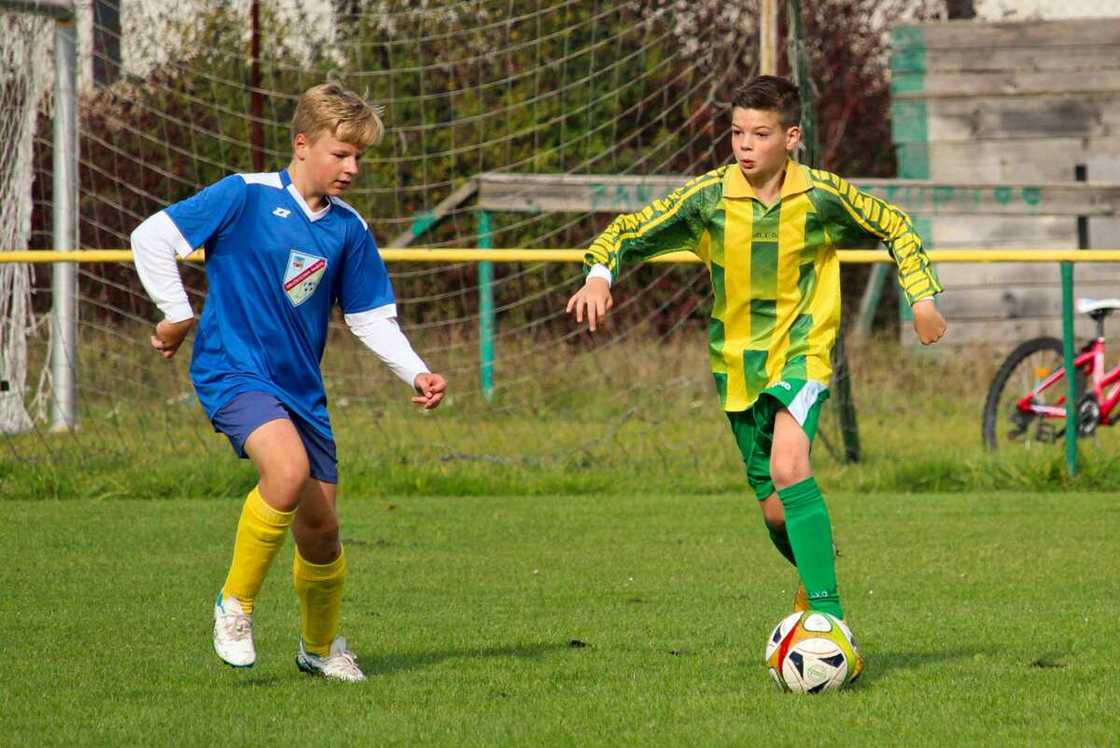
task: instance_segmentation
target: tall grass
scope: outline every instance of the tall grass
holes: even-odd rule
[[[739,490],[744,486],[742,466],[711,384],[703,332],[686,328],[660,340],[633,328],[595,342],[576,336],[538,347],[528,334],[501,340],[496,373],[498,388],[492,403],[479,396],[476,343],[471,337],[417,340],[432,365],[447,374],[452,387],[445,405],[433,413],[418,412],[408,403],[409,391],[344,331],[333,333],[324,364],[344,490],[370,496],[646,492],[709,493]],[[826,406],[813,458],[815,471],[826,489],[904,492],[1060,488],[1109,491],[1120,460],[1120,438],[1110,430],[1082,443],[1081,471],[1068,477],[1061,444],[1033,452],[988,454],[980,440],[980,413],[986,389],[1002,352],[985,349],[911,349],[883,339],[849,347],[864,459],[856,465],[842,462],[833,402]],[[139,497],[156,498],[242,495],[256,478],[251,466],[233,456],[224,437],[211,431],[186,377],[187,356],[165,363],[145,349],[146,329],[107,329],[83,335],[81,429],[59,435],[40,429],[27,435],[0,437],[0,493],[6,498]]]

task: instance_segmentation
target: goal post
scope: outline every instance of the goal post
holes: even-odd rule
[[[4,25],[13,25],[23,17],[40,17],[54,21],[54,43],[52,175],[52,234],[54,249],[65,251],[77,249],[78,162],[77,39],[73,0],[0,0],[0,12],[11,16]],[[52,268],[52,291],[50,369],[51,374],[50,421],[52,430],[70,430],[77,426],[77,267],[70,263],[57,263]],[[30,163],[36,112],[39,104],[31,78],[36,70],[30,58],[36,54],[36,45],[45,43],[35,35],[12,33],[4,49],[24,54],[25,60],[14,60],[4,81],[4,90],[25,91],[18,103],[21,109],[13,114],[25,125],[12,147],[24,150],[23,157]],[[30,169],[14,169],[4,174],[6,184],[0,184],[0,199],[13,202],[13,192],[31,187],[24,179]],[[3,413],[13,422],[0,424],[5,429],[20,430],[26,417],[22,410],[22,386],[4,397],[13,413]],[[12,355],[6,348],[25,344],[21,335],[9,335],[3,344],[6,364],[21,369],[15,377],[22,384],[26,377],[26,356]],[[26,248],[28,226],[13,226],[3,237],[14,241],[6,249]],[[3,288],[4,292],[14,294],[15,289]],[[24,247],[17,246],[22,234]]]

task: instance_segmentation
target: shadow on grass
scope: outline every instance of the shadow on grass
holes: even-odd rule
[[[584,648],[586,644],[572,642],[554,642],[486,648],[451,650],[409,654],[392,654],[377,656],[359,654],[359,663],[367,677],[376,677],[428,667],[447,660],[514,657],[528,659],[536,659],[553,652]],[[305,674],[296,672],[294,668],[289,675],[257,674],[248,669],[230,669],[231,673],[235,671],[241,676],[233,683],[236,688],[268,688],[291,683],[294,678],[308,678]]]
[[[240,679],[234,682],[234,686],[238,688],[262,688],[278,686],[290,682],[292,678],[276,675],[253,675],[251,676],[244,676]],[[305,677],[300,672],[296,674]]]
[[[385,675],[428,667],[447,660],[516,657],[514,658],[535,659],[550,653],[580,648],[568,642],[542,642],[542,643],[496,647],[453,650],[406,654],[391,654],[374,657],[367,655],[360,658],[364,671],[369,675]]]
[[[858,685],[866,687],[895,670],[917,670],[932,664],[953,660],[970,659],[984,651],[978,648],[970,649],[956,649],[918,653],[908,652],[877,652],[867,657],[865,673],[861,678]]]

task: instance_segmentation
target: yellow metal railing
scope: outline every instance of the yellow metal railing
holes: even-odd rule
[[[441,262],[445,263],[486,261],[507,263],[526,262],[577,263],[584,261],[585,249],[545,249],[411,248],[407,249],[381,249],[380,254],[386,262]],[[954,263],[975,262],[985,263],[1008,262],[1120,262],[1120,249],[1076,249],[1060,250],[1033,248],[999,249],[960,248],[926,250],[932,262]],[[98,250],[75,251],[30,250],[26,251],[0,251],[0,263],[126,263],[134,261],[130,250]],[[886,250],[839,250],[840,262],[864,264],[892,262]],[[700,259],[688,252],[672,252],[654,258],[649,262],[664,263],[698,264]],[[189,262],[204,262],[204,251],[199,250],[183,259]]]
[[[1120,249],[1073,249],[1059,250],[1036,248],[999,249],[960,248],[927,250],[933,263],[998,263],[1003,262],[1060,263],[1062,287],[1063,348],[1065,371],[1072,371],[1074,356],[1073,321],[1073,264],[1080,262],[1120,262]],[[479,262],[485,267],[494,262],[565,263],[582,263],[586,250],[574,249],[529,249],[521,248],[499,249],[471,248],[411,248],[407,249],[383,249],[379,251],[385,262],[437,262],[446,263]],[[133,252],[126,250],[95,250],[73,251],[34,250],[30,251],[0,251],[0,263],[127,263],[133,261]],[[1076,378],[1068,376],[1069,388],[1067,396],[1066,453],[1067,469],[1072,476],[1077,470]],[[841,250],[837,253],[842,263],[888,263],[893,261],[886,251],[878,250]],[[699,264],[701,259],[689,252],[673,252],[654,258],[649,262]],[[203,250],[197,250],[182,261],[204,262]],[[487,339],[483,341],[484,348],[491,344]],[[487,366],[484,353],[484,379]]]

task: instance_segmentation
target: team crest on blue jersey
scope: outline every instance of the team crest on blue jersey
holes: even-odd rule
[[[285,292],[294,306],[298,306],[314,294],[325,272],[327,265],[327,259],[295,250],[291,250],[284,278],[283,285]]]

